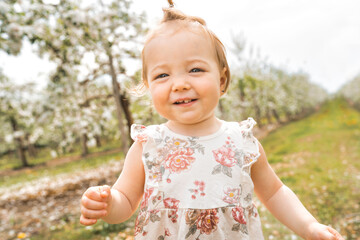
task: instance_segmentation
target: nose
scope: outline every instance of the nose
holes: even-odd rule
[[[173,76],[172,82],[172,91],[176,92],[181,91],[185,91],[190,89],[191,87],[191,86],[186,77],[187,76],[181,75],[177,75],[179,76]]]

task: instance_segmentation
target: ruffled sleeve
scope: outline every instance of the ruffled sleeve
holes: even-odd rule
[[[136,142],[144,143],[145,142],[148,140],[147,127],[143,125],[135,124],[134,123],[131,127],[131,138]]]
[[[244,158],[244,167],[249,167],[256,162],[260,155],[259,146],[258,140],[253,136],[253,129],[256,124],[256,121],[252,118],[248,118],[248,119],[241,122],[239,122],[240,130],[243,138]]]

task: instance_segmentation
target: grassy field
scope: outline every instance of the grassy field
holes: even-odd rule
[[[345,101],[339,100],[333,100],[324,105],[318,112],[302,120],[288,124],[274,131],[261,141],[270,163],[283,182],[295,192],[304,204],[317,219],[324,224],[331,225],[341,232],[344,237],[348,240],[360,239],[360,113],[349,107]],[[99,240],[132,239],[131,235],[133,232],[134,218],[122,224],[116,225],[108,225],[102,221],[91,227],[81,226],[78,222],[78,213],[69,213],[56,225],[49,229],[42,229],[35,235],[23,237],[31,240],[50,239],[54,240],[67,239],[92,239]],[[76,162],[63,164],[52,169],[29,170],[28,176],[4,176],[0,183],[17,183],[47,175],[55,175],[61,172],[70,172],[76,169],[92,167],[116,157],[118,160],[119,154],[112,154]],[[259,204],[259,210],[263,225],[265,239],[299,239],[271,216],[263,206]]]
[[[283,182],[293,190],[308,209],[318,220],[324,224],[333,226],[349,239],[360,239],[360,146],[360,114],[348,106],[346,102],[341,100],[334,100],[324,105],[319,112],[299,121],[287,125],[275,131],[261,141],[270,163]],[[298,239],[282,226],[271,215],[261,207],[260,215],[262,216],[264,232],[268,239]]]

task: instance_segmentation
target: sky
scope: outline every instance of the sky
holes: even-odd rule
[[[245,53],[250,51],[250,48],[256,49],[267,62],[290,71],[303,71],[308,73],[312,82],[316,83],[331,93],[335,92],[346,82],[350,80],[360,73],[360,0],[354,0],[257,0],[224,0],[220,1],[198,0],[174,0],[176,8],[187,14],[201,17],[206,21],[209,28],[217,34],[229,52],[232,46],[232,35],[242,34],[246,41]],[[4,70],[5,74],[19,82],[24,82],[36,79],[41,85],[46,82],[46,73],[54,67],[45,60],[40,59],[31,52],[31,47],[27,43],[20,57],[9,57],[4,54],[0,54],[0,65]],[[132,7],[136,12],[146,12],[151,27],[157,23],[162,16],[162,8],[167,6],[167,0],[135,0]]]

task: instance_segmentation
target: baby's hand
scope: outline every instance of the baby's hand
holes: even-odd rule
[[[91,187],[86,190],[81,199],[81,210],[80,223],[87,226],[95,224],[99,218],[105,217],[108,213],[108,208],[111,202],[111,192],[109,186],[98,186],[96,187]]]
[[[330,227],[319,223],[312,223],[309,227],[309,233],[306,239],[307,240],[344,240],[340,234],[337,231]]]

